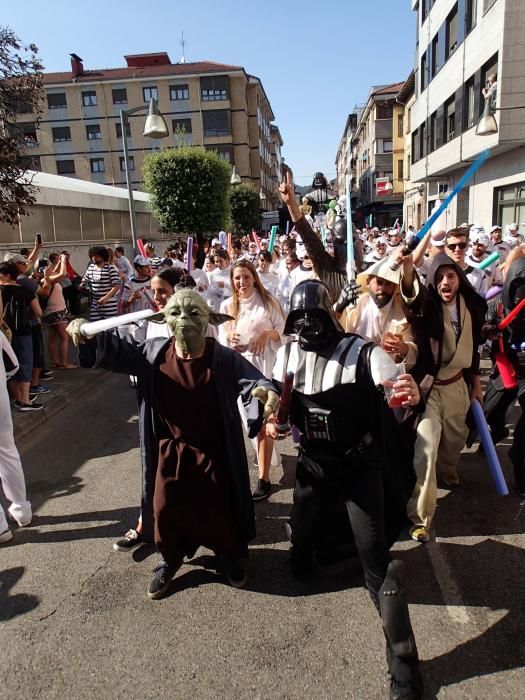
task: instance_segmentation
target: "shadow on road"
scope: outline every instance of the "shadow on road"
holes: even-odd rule
[[[10,595],[10,591],[23,576],[25,569],[24,567],[14,567],[0,572],[0,621],[7,621],[12,619],[19,615],[24,614],[36,608],[39,604],[39,598],[33,595],[22,593]]]

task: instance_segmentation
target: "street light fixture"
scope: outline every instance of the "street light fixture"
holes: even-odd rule
[[[136,218],[131,177],[129,166],[129,156],[127,142],[127,128],[129,124],[129,116],[145,109],[150,109],[144,127],[143,136],[150,138],[160,139],[169,136],[168,128],[163,116],[160,112],[156,100],[152,98],[149,104],[145,104],[131,109],[124,110],[120,110],[120,118],[122,134],[124,159],[129,208],[132,243],[135,252],[137,247],[136,238]]]
[[[262,201],[266,201],[266,195],[261,186],[259,193],[259,199]]]
[[[239,174],[237,173],[235,165],[233,167],[232,174],[230,179],[230,183],[232,186],[241,184],[242,180]]]
[[[486,99],[483,114],[478,123],[474,134],[484,136],[498,133],[498,126],[495,117],[495,111],[507,111],[517,109],[525,109],[525,105],[521,106],[504,107],[496,108],[491,107],[490,103],[490,99]]]

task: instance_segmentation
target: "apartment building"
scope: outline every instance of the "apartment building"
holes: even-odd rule
[[[399,178],[399,160],[402,160],[403,139],[396,136],[399,122],[398,118],[403,112],[403,107],[396,102],[396,98],[404,83],[393,84],[372,87],[358,120],[353,140],[354,156],[356,163],[356,176],[358,184],[358,195],[354,218],[357,225],[362,225],[366,222],[380,227],[392,225],[396,219],[401,220],[403,207],[403,180]]]
[[[261,206],[265,209],[271,201],[274,184],[271,153],[272,145],[271,128],[274,114],[260,79],[247,73],[243,67],[206,61],[172,64],[166,52],[125,56],[126,67],[96,70],[86,69],[81,58],[71,53],[71,71],[44,74],[46,101],[38,132],[34,127],[30,114],[20,114],[20,120],[26,123],[27,159],[33,169],[119,186],[126,185],[120,110],[132,109],[155,99],[168,125],[169,137],[161,140],[148,139],[142,135],[146,111],[130,116],[127,138],[134,189],[140,189],[143,159],[151,151],[184,143],[217,150],[220,156],[235,166],[244,183],[250,183],[261,192]]]
[[[415,74],[412,70],[397,96],[396,100],[403,108],[402,120],[398,117],[398,139],[403,131],[404,149],[402,166],[398,161],[398,179],[403,180],[404,199],[403,204],[403,221],[406,230],[411,225],[418,231],[426,219],[426,183],[416,183],[412,180],[411,171],[412,158],[411,153],[412,146],[411,129],[411,118],[412,108],[415,102]]]
[[[525,231],[525,130],[525,2],[521,0],[412,0],[412,7],[417,16],[416,63],[414,70],[415,101],[411,107],[411,178],[414,183],[425,183],[429,186],[425,204],[427,216],[437,199],[442,199],[458,180],[469,165],[484,149],[490,148],[490,158],[478,172],[470,186],[463,190],[448,210],[446,223],[448,228],[464,222],[505,225],[515,221],[521,224],[521,232]],[[476,127],[486,102],[481,90],[487,86],[489,75],[496,75],[495,112],[498,132],[487,136],[476,135]]]
[[[333,188],[340,196],[346,193],[346,174],[350,175],[351,191],[351,196],[356,197],[358,192],[357,188],[356,171],[356,160],[354,152],[354,138],[360,113],[359,107],[355,107],[353,113],[348,115],[343,133],[336,155],[335,166],[336,164],[336,180]]]

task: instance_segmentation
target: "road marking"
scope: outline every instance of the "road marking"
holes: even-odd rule
[[[472,620],[463,602],[453,575],[452,569],[448,563],[438,540],[428,542],[425,546],[439,587],[445,604],[445,608],[452,621],[462,624],[470,624]]]

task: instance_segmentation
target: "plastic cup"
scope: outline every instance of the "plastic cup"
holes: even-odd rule
[[[405,362],[396,363],[392,362],[381,366],[380,370],[381,374],[381,380],[387,402],[390,408],[400,408],[407,397],[402,396],[396,396],[395,393],[394,385],[398,380],[401,375],[406,374]]]

